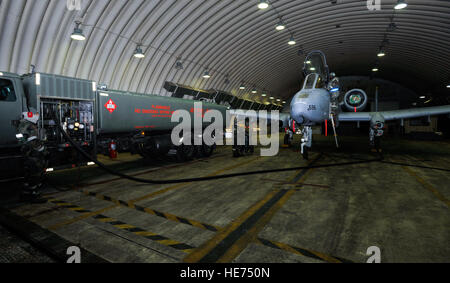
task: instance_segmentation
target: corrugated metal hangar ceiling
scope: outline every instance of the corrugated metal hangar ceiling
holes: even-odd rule
[[[330,69],[340,75],[370,75],[377,59],[380,45],[386,46],[386,56],[379,59],[377,76],[407,85],[413,89],[447,95],[449,91],[446,87],[450,82],[450,0],[407,0],[408,8],[394,11],[395,0],[381,0],[381,10],[369,10],[365,0],[271,0],[269,8],[262,10],[257,8],[258,1],[228,0],[160,0],[80,0],[81,10],[69,10],[65,0],[0,0],[0,70],[21,73],[29,73],[31,64],[36,66],[36,71],[84,78],[107,84],[109,88],[163,95],[169,95],[163,88],[165,80],[201,89],[218,89],[243,97],[266,101],[270,95],[287,100],[298,90],[302,79],[301,70],[305,54],[313,49],[321,49],[327,56]],[[85,41],[73,41],[70,36],[74,30],[76,21],[82,22],[80,27],[86,37]],[[138,43],[142,44],[145,58],[137,59],[133,55]],[[274,28],[281,18],[286,24],[286,29],[278,31]],[[202,76],[207,69],[212,77],[206,80]],[[292,34],[297,44],[287,45]],[[270,94],[267,98],[260,97],[264,89]],[[250,92],[255,86],[258,91],[257,95]],[[246,90],[238,89],[244,81]],[[182,63],[182,68],[176,68],[177,61]]]

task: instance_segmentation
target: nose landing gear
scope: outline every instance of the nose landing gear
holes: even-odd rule
[[[304,159],[307,160],[308,160],[309,156],[308,155],[308,151],[312,146],[312,127],[310,126],[304,126],[302,130],[302,134],[303,134],[301,141],[300,148],[301,146],[301,153]]]

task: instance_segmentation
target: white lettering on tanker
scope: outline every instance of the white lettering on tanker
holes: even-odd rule
[[[237,110],[232,113],[226,110],[226,127],[228,132],[234,132],[233,139],[226,139],[226,144],[233,146],[253,146],[257,145],[259,140],[264,147],[269,146],[269,148],[261,148],[261,156],[274,156],[278,154],[279,148],[279,111],[272,111],[269,117],[267,111],[261,111],[257,112],[253,110]],[[171,135],[172,142],[175,146],[186,145],[193,145],[200,146],[204,144],[210,146],[215,145],[224,145],[224,118],[222,112],[215,110],[207,110],[203,109],[203,103],[195,102],[193,108],[189,111],[181,109],[172,113],[171,122],[179,124],[173,128]],[[271,120],[270,127],[270,135],[267,130],[269,125],[267,120]]]

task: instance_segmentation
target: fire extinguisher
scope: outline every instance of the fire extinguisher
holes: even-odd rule
[[[117,150],[117,145],[115,141],[113,140],[112,140],[109,145],[109,154],[111,159],[116,159],[118,155]]]

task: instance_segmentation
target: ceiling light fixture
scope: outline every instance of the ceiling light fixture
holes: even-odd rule
[[[260,0],[258,6],[259,9],[262,10],[267,9],[269,6],[269,4],[267,0]]]
[[[71,33],[71,38],[74,40],[80,41],[84,41],[86,38],[83,33],[82,29],[80,28],[81,22],[78,21],[74,23],[76,24],[76,25],[72,34]]]
[[[258,93],[257,92],[256,88],[253,88],[252,93],[254,94]]]
[[[288,43],[290,45],[295,45],[296,43],[296,42],[293,35],[292,35]]]
[[[133,56],[137,58],[141,59],[145,57],[145,55],[142,50],[140,46],[141,45],[138,45],[134,52],[134,55]]]
[[[379,57],[384,57],[386,54],[384,50],[382,49],[384,48],[380,48],[380,49],[377,55]]]
[[[180,60],[177,60],[175,67],[175,69],[180,70],[184,69],[183,64]]]
[[[280,21],[276,26],[276,30],[281,31],[285,29],[286,27],[283,21],[281,19]]]
[[[394,8],[396,10],[398,10],[406,8],[409,5],[403,0],[398,0],[397,3]]]
[[[377,72],[380,70],[376,67],[372,69],[372,72]]]
[[[211,76],[208,70],[205,70],[204,75],[203,73],[203,78],[208,79],[211,77]]]
[[[241,90],[245,90],[246,88],[243,83],[242,83],[239,88]]]

